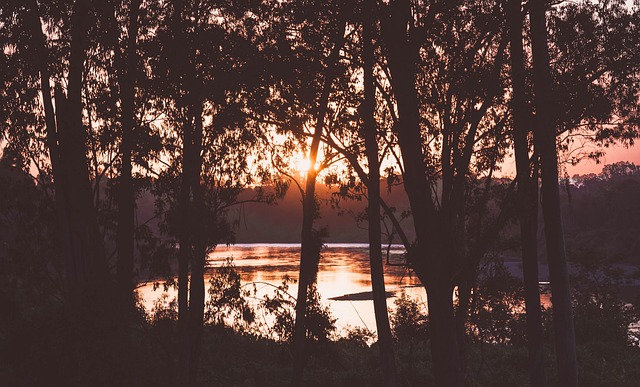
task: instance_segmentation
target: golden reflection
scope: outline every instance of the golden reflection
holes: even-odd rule
[[[330,306],[339,326],[365,326],[375,331],[375,321],[372,302],[368,294],[361,299],[363,293],[371,292],[368,249],[366,244],[330,244],[323,250],[318,277],[318,290],[322,297],[323,302]],[[300,248],[299,244],[240,244],[232,246],[221,246],[209,255],[208,260],[210,274],[230,259],[239,271],[243,284],[249,285],[255,282],[257,291],[256,297],[261,298],[274,288],[270,286],[258,286],[265,283],[276,286],[280,285],[284,276],[289,276],[293,281],[298,277]],[[422,304],[426,304],[426,293],[415,276],[409,276],[400,266],[385,266],[385,276],[387,291],[398,296],[402,290]],[[150,310],[163,293],[162,287],[154,291],[150,282],[141,286],[138,291],[146,308]],[[328,300],[331,298],[359,293],[361,297],[344,301]],[[171,289],[166,293],[169,301],[178,295],[175,289]],[[297,284],[289,283],[289,294],[297,294]],[[401,255],[404,251],[400,246],[392,248],[392,254]],[[388,306],[393,308],[393,300],[388,299]]]

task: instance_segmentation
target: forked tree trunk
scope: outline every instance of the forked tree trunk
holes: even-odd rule
[[[44,59],[39,62],[40,83],[45,117],[46,140],[52,172],[55,192],[56,193],[54,201],[60,239],[64,247],[69,238],[69,234],[67,214],[63,198],[64,187],[60,178],[55,176],[61,176],[59,145],[55,112],[53,105],[53,98],[50,85],[50,73],[48,65],[48,58],[49,54],[45,42],[45,37],[43,31],[38,9],[38,5],[36,1],[32,1],[32,8],[27,16],[33,36],[34,44],[37,51],[37,55]]]
[[[450,269],[451,247],[446,245],[451,227],[443,227],[442,216],[436,212],[427,176],[423,153],[419,119],[419,106],[416,85],[416,64],[418,51],[407,33],[407,27],[412,19],[409,1],[393,1],[389,7],[389,19],[383,21],[383,35],[388,52],[388,61],[392,77],[392,85],[397,104],[399,120],[396,130],[404,164],[403,184],[409,200],[415,227],[417,243],[412,264],[420,280],[426,287],[429,306],[429,316],[431,327],[431,348],[436,386],[462,386],[463,379],[460,366],[452,296],[453,286],[451,282],[452,273]]]
[[[377,130],[374,116],[375,106],[375,85],[373,76],[374,56],[372,38],[374,19],[373,13],[374,1],[367,1],[363,25],[364,89],[363,113],[365,144],[369,170],[367,190],[368,190],[368,206],[367,210],[371,275],[374,309],[380,354],[380,359],[385,379],[385,384],[390,387],[399,386],[399,384],[387,307],[381,247],[382,243],[380,219],[380,164],[378,156]]]
[[[185,1],[177,0],[173,3],[173,25],[177,26],[174,32],[175,49],[172,55],[175,62],[174,76],[178,80],[178,87],[187,94],[177,102],[182,111],[182,138],[183,142],[181,183],[177,209],[179,250],[178,255],[178,322],[179,356],[177,385],[191,386],[196,382],[198,362],[193,359],[194,354],[198,355],[200,342],[193,341],[200,338],[199,331],[193,332],[201,306],[199,306],[203,285],[200,267],[203,265],[204,253],[197,252],[195,246],[199,244],[198,237],[194,231],[199,220],[195,206],[200,187],[202,126],[202,102],[197,95],[197,82],[195,74],[194,64],[190,62],[191,54],[187,37],[187,24],[184,19]],[[189,288],[195,286],[190,295],[195,299],[189,297]]]
[[[545,11],[548,3],[543,0],[533,0],[530,6],[531,36],[534,70],[533,75],[537,118],[536,145],[540,153],[542,172],[542,204],[553,304],[553,314],[559,385],[570,387],[577,386],[577,365],[570,289],[563,232],[559,194],[558,171],[558,161],[556,145],[556,132],[554,114],[551,75],[548,48]]]
[[[197,381],[203,324],[205,294],[204,275],[206,248],[206,232],[203,221],[204,207],[204,192],[200,181],[202,166],[202,102],[189,96],[187,109],[188,113],[183,125],[184,135],[182,180],[178,207],[180,212],[179,235],[180,248],[179,252],[178,305],[178,318],[180,349],[179,376],[177,384],[191,386],[196,385]]]
[[[67,362],[66,366],[77,369],[79,378],[91,373],[95,364],[88,364],[85,359],[96,355],[96,349],[87,343],[110,342],[115,323],[111,299],[114,295],[93,199],[86,153],[86,129],[83,122],[83,107],[82,98],[84,63],[86,56],[89,2],[76,2],[72,7],[69,66],[67,76],[67,91],[66,96],[59,83],[55,88],[56,109],[54,110],[49,82],[48,56],[45,38],[38,13],[38,4],[34,0],[28,16],[37,50],[40,55],[40,80],[45,116],[47,145],[51,162],[55,193],[55,204],[60,242],[65,270],[65,322],[67,335],[61,353]],[[101,356],[111,356],[110,351],[101,351]]]
[[[543,341],[542,320],[539,287],[537,252],[537,172],[532,175],[530,163],[527,124],[530,120],[530,116],[527,112],[524,55],[522,39],[523,15],[521,8],[521,0],[509,0],[507,16],[509,25],[512,89],[512,96],[511,107],[513,119],[514,143],[517,173],[517,183],[518,217],[520,225],[526,312],[529,355],[530,379],[531,385],[536,387],[545,385],[545,378],[543,358]]]
[[[87,312],[86,308],[99,309],[105,306],[110,296],[109,275],[102,239],[97,220],[97,214],[93,204],[93,199],[86,153],[86,134],[82,114],[83,110],[82,97],[84,62],[86,58],[86,42],[88,2],[75,2],[71,22],[71,44],[69,62],[67,95],[58,87],[56,91],[56,116],[59,163],[59,167],[54,179],[60,181],[61,192],[56,192],[56,201],[61,200],[67,222],[67,240],[62,242],[65,247],[66,273],[69,297],[72,307],[78,318],[92,318],[83,314]]]

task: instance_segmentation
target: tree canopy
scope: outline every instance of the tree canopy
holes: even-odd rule
[[[401,0],[317,1],[85,0],[9,1],[0,4],[0,167],[2,204],[3,264],[11,274],[2,280],[2,298],[15,311],[20,299],[48,298],[38,306],[55,309],[64,343],[64,363],[79,370],[66,376],[76,384],[88,383],[97,374],[120,366],[119,381],[133,383],[134,365],[118,355],[139,349],[139,329],[149,323],[138,308],[136,284],[160,278],[178,290],[174,385],[202,384],[201,357],[207,354],[205,324],[225,321],[207,310],[208,254],[221,244],[234,243],[244,203],[276,204],[291,186],[299,191],[301,204],[298,292],[293,315],[283,314],[293,346],[292,385],[302,385],[311,345],[327,334],[309,335],[318,318],[326,329],[334,323],[319,305],[316,283],[323,243],[330,231],[323,227],[319,183],[338,188],[326,202],[339,211],[346,200],[362,200],[367,208],[355,217],[367,224],[377,325],[386,385],[400,385],[388,316],[381,253],[382,235],[398,236],[406,251],[406,264],[426,289],[429,306],[428,324],[395,330],[429,336],[435,385],[462,386],[469,379],[467,348],[474,327],[481,327],[476,301],[498,310],[509,295],[492,293],[491,277],[507,276],[497,265],[488,275],[483,267],[515,218],[519,223],[530,341],[533,385],[543,384],[542,337],[537,251],[538,210],[540,206],[551,275],[559,381],[575,386],[577,367],[571,307],[573,301],[581,314],[593,306],[582,284],[572,297],[564,244],[566,233],[569,258],[585,253],[612,254],[627,262],[637,256],[636,224],[623,213],[633,210],[636,179],[620,180],[638,172],[634,164],[615,164],[605,167],[606,182],[592,178],[565,184],[570,205],[561,203],[562,161],[576,164],[585,158],[600,159],[610,145],[632,146],[640,133],[640,6],[622,1],[547,2],[542,0],[429,2]],[[230,273],[210,286],[240,299],[239,278]],[[423,321],[407,299],[400,300],[394,322]],[[504,163],[515,154],[518,177],[499,179]],[[385,194],[400,191],[408,208],[397,208],[385,201]],[[139,219],[144,201],[154,203],[147,219]],[[248,307],[238,300],[227,304],[245,313]],[[485,342],[509,342],[498,332]],[[607,202],[607,207],[586,209],[595,200]],[[618,251],[602,239],[630,246]],[[103,345],[105,363],[94,366]],[[35,285],[32,294],[18,278]],[[16,299],[9,297],[12,288],[21,289]],[[293,306],[280,297],[277,306]]]

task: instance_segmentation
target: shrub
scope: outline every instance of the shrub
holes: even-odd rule
[[[628,344],[631,340],[629,329],[630,324],[638,322],[640,315],[636,309],[622,301],[620,294],[621,287],[627,282],[626,273],[619,267],[604,259],[599,255],[588,252],[581,252],[576,255],[575,265],[576,271],[572,276],[574,321],[577,342],[582,343],[593,341],[604,341],[614,343]]]
[[[231,259],[228,259],[225,263],[214,271],[209,280],[209,285],[208,292],[209,298],[205,304],[205,322],[210,324],[221,325],[226,323],[236,330],[246,330],[255,320],[255,312],[250,306],[246,298],[250,295],[249,291],[243,289],[240,275],[236,269]]]
[[[508,343],[525,337],[525,308],[522,281],[510,274],[501,260],[493,260],[486,265],[478,281],[478,285],[476,289],[475,300],[471,318],[470,332],[472,338],[486,342],[497,343]]]
[[[395,310],[390,312],[390,320],[392,327],[392,332],[396,340],[403,342],[419,339],[424,340],[428,337],[429,331],[429,323],[427,314],[423,311],[421,306],[412,298],[408,296],[403,289],[400,296],[394,302]]]

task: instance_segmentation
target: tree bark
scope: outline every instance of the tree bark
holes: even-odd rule
[[[547,4],[546,0],[534,0],[530,6],[531,36],[533,58],[535,103],[538,129],[535,133],[536,143],[540,153],[542,174],[542,205],[552,293],[554,326],[559,385],[571,387],[577,385],[577,366],[574,329],[571,302],[571,293],[568,274],[559,196],[558,169],[558,162],[556,144],[556,133],[553,103],[552,84],[547,38],[546,19],[545,15]]]
[[[86,151],[87,130],[83,122],[83,104],[82,99],[84,64],[86,59],[88,22],[90,1],[78,1],[73,4],[70,23],[70,52],[68,57],[67,90],[66,95],[59,82],[55,87],[55,111],[51,93],[46,38],[42,30],[37,1],[33,1],[28,17],[34,40],[39,56],[40,85],[45,113],[46,143],[50,156],[55,193],[55,205],[61,249],[65,272],[65,333],[64,344],[60,353],[67,367],[77,370],[76,377],[81,380],[93,372],[95,364],[85,359],[94,359],[100,347],[100,358],[115,356],[113,347],[101,348],[101,343],[111,343],[114,330],[113,290],[102,238],[94,205]]]
[[[183,163],[180,192],[178,202],[178,238],[179,242],[178,261],[178,331],[180,347],[179,354],[179,373],[178,385],[187,383],[189,378],[190,362],[190,340],[188,318],[189,320],[189,265],[192,260],[192,236],[190,232],[191,212],[191,186],[190,182],[194,167],[189,154],[190,145],[192,137],[192,125],[190,117],[186,117],[183,121]]]
[[[137,53],[138,17],[141,0],[132,0],[129,9],[128,42],[126,47],[125,64],[120,80],[120,88],[122,109],[121,124],[122,128],[121,149],[121,170],[118,191],[118,224],[116,240],[118,289],[120,296],[120,302],[126,322],[126,317],[133,306],[133,282],[135,226],[135,196],[132,173],[132,160],[133,136],[135,128],[135,100]]]
[[[374,22],[373,11],[375,3],[369,0],[366,5],[367,9],[363,23],[363,44],[364,98],[362,110],[366,151],[369,169],[368,183],[368,206],[367,210],[371,275],[374,309],[380,354],[380,359],[385,379],[385,383],[387,387],[399,386],[399,383],[390,325],[388,316],[381,247],[382,243],[380,219],[380,162],[378,158],[377,130],[374,116],[375,106],[375,85],[373,72],[374,62],[374,57],[372,37]]]
[[[68,226],[67,211],[62,200],[64,189],[61,179],[59,145],[56,120],[50,84],[50,73],[48,63],[49,53],[46,46],[46,40],[42,28],[37,1],[32,1],[32,8],[27,16],[30,23],[37,54],[43,59],[39,61],[40,85],[45,116],[46,140],[52,172],[55,192],[54,200],[60,238],[62,244],[68,255],[68,247],[66,244],[70,237]]]
[[[436,386],[462,386],[463,380],[460,366],[452,296],[453,291],[451,261],[454,258],[451,243],[452,224],[436,210],[427,176],[422,149],[422,140],[419,119],[419,106],[416,85],[416,72],[417,50],[407,33],[412,17],[409,1],[393,1],[389,6],[390,15],[388,19],[383,21],[383,35],[388,53],[388,61],[392,77],[392,85],[398,108],[399,121],[396,130],[404,164],[403,184],[408,196],[413,217],[417,241],[412,264],[418,276],[427,289],[431,328],[431,348]]]
[[[86,151],[86,134],[82,114],[83,110],[82,97],[84,62],[86,58],[86,37],[89,2],[78,1],[74,5],[71,20],[71,42],[69,62],[67,94],[64,95],[59,86],[56,91],[56,120],[58,133],[59,169],[53,180],[60,180],[62,192],[56,192],[56,200],[62,200],[66,214],[68,234],[65,256],[68,291],[73,310],[79,315],[83,315],[86,308],[90,305],[106,305],[110,291],[108,287],[108,272],[102,239],[93,202]]]
[[[508,20],[511,60],[512,95],[511,106],[513,121],[514,143],[517,173],[517,183],[518,217],[520,226],[527,325],[531,386],[545,386],[545,377],[543,357],[543,340],[542,321],[539,285],[537,251],[537,193],[538,185],[536,172],[532,177],[530,163],[527,124],[531,115],[527,115],[524,52],[522,40],[523,16],[521,5],[521,0],[509,0],[507,16]]]
[[[434,374],[437,386],[454,386],[459,387],[463,386],[463,374],[459,354],[458,339],[456,335],[455,324],[455,317],[452,299],[453,290],[453,286],[446,280],[439,281],[431,277],[427,291],[427,295],[429,312],[429,319],[431,331],[431,348]]]
[[[303,218],[301,236],[301,250],[298,289],[295,309],[296,313],[293,342],[294,348],[294,359],[292,384],[299,387],[302,383],[303,373],[307,355],[305,348],[306,334],[306,320],[307,298],[309,288],[316,280],[320,255],[320,241],[316,241],[313,226],[314,220],[317,216],[317,202],[315,196],[315,186],[317,174],[315,167],[320,140],[323,131],[329,92],[331,82],[325,82],[319,110],[316,117],[316,125],[309,154],[310,167],[307,172],[303,202]]]
[[[191,271],[189,306],[189,329],[190,357],[189,364],[190,368],[188,385],[193,386],[197,384],[198,371],[201,348],[201,341],[203,329],[205,294],[204,273],[206,261],[207,235],[208,231],[203,220],[205,208],[203,187],[201,183],[203,126],[202,119],[202,101],[197,101],[193,107],[194,111],[194,123],[195,129],[193,134],[192,155],[194,162],[194,167],[191,171],[191,188],[193,195],[193,214],[190,227],[193,240],[193,257]]]
[[[193,336],[190,331],[192,326],[190,319],[191,314],[190,307],[196,305],[189,302],[189,290],[194,278],[190,276],[190,267],[199,264],[195,262],[193,224],[195,218],[193,182],[195,175],[199,175],[200,170],[197,166],[197,159],[194,152],[194,143],[196,139],[196,130],[195,126],[198,120],[194,91],[195,81],[186,34],[187,26],[183,16],[185,5],[183,0],[175,0],[173,4],[172,22],[174,27],[173,34],[175,48],[171,54],[175,66],[172,70],[178,93],[186,92],[185,96],[175,95],[176,103],[181,114],[182,138],[182,170],[179,195],[177,206],[177,235],[179,244],[178,259],[178,322],[179,358],[176,385],[192,385],[192,369],[198,366],[192,364],[193,347],[199,344],[192,342]]]
[[[330,93],[334,79],[334,68],[344,41],[344,23],[336,36],[336,43],[329,57],[317,110],[314,117],[315,126],[308,157],[310,165],[307,172],[303,202],[303,217],[301,235],[301,250],[297,297],[295,309],[296,313],[293,338],[293,356],[294,360],[292,373],[292,386],[301,386],[307,355],[305,348],[306,334],[306,321],[307,295],[309,288],[316,280],[320,256],[321,242],[315,232],[313,226],[314,221],[317,216],[317,204],[315,196],[315,188],[317,173],[315,168],[320,142],[324,129]]]

